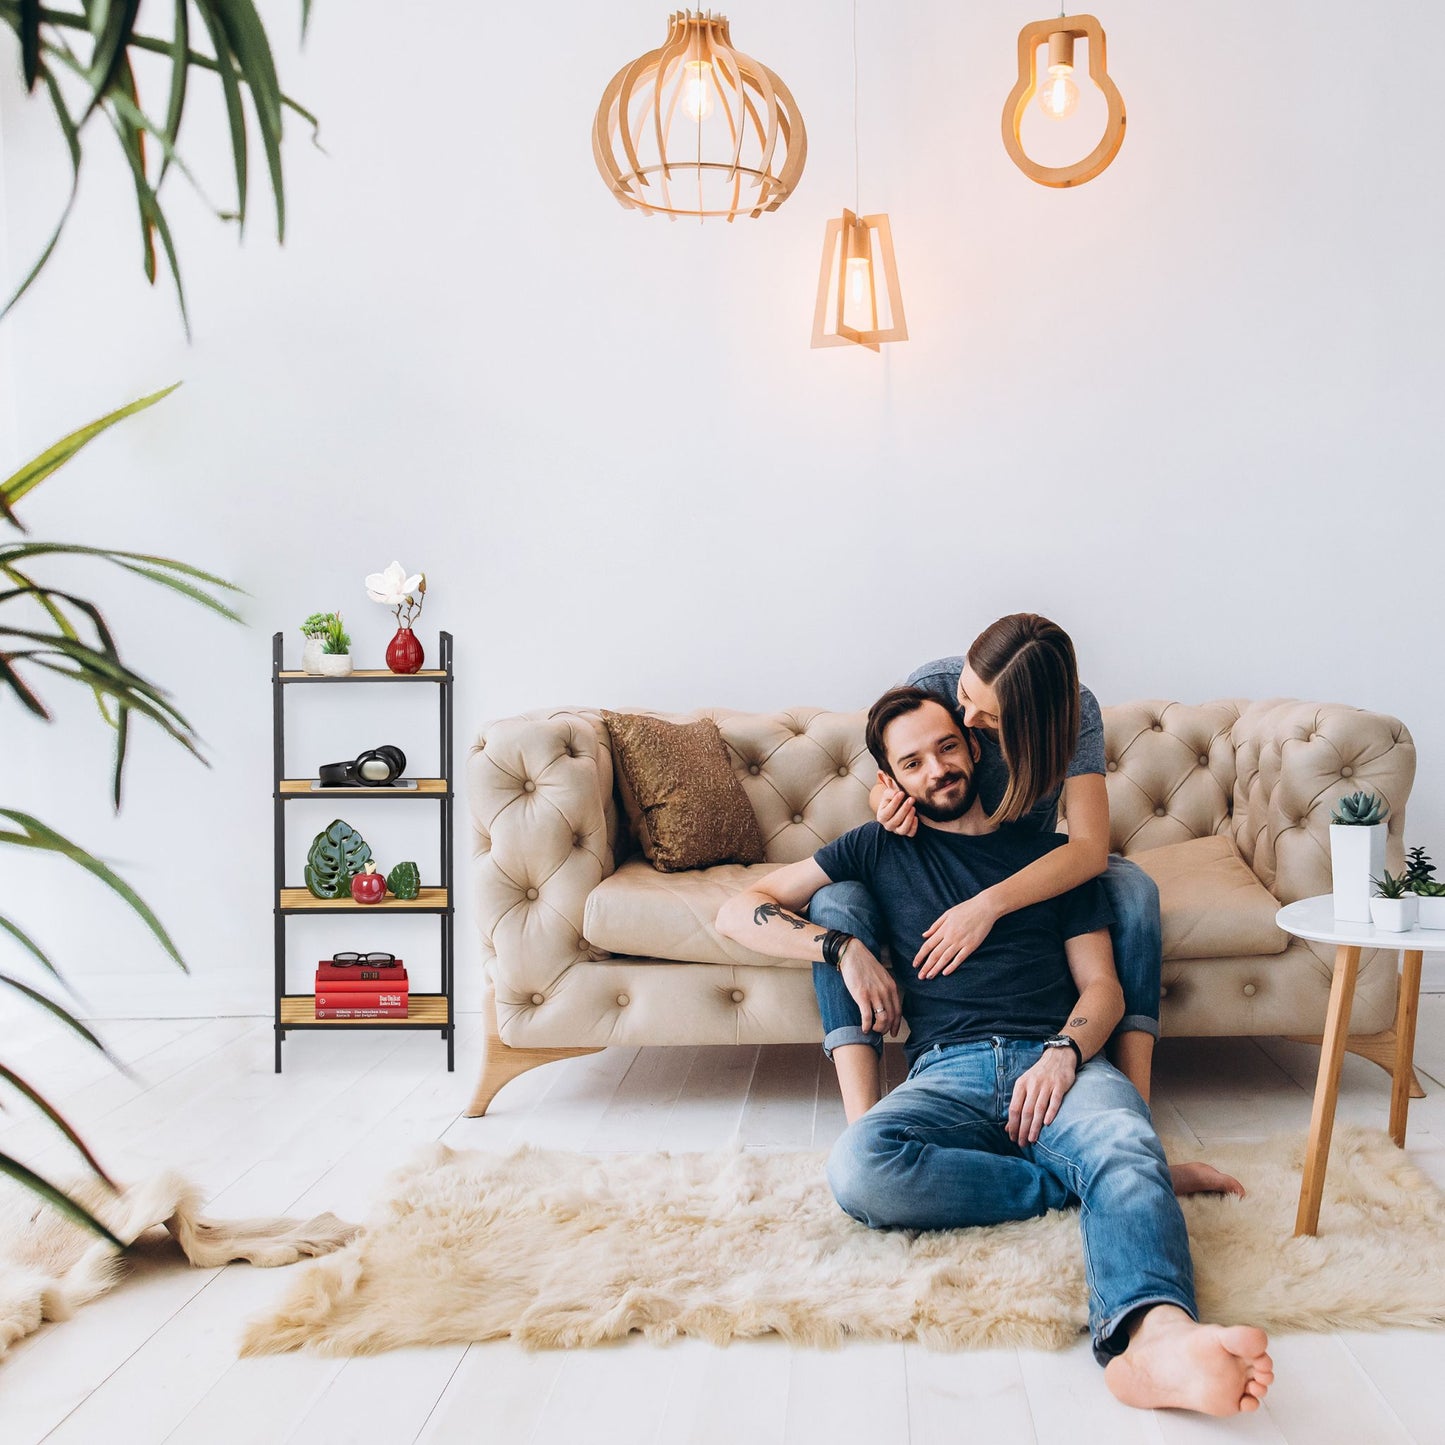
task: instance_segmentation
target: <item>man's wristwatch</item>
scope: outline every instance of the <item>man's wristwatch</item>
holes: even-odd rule
[[[1081,1050],[1076,1040],[1067,1035],[1057,1034],[1042,1041],[1044,1050],[1054,1049],[1069,1048],[1074,1052],[1076,1063],[1076,1068],[1081,1068],[1084,1061]]]

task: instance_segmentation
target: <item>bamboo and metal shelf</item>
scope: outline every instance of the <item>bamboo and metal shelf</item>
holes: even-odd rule
[[[282,1042],[293,1029],[438,1029],[447,1046],[447,1070],[454,1070],[455,1040],[453,862],[453,635],[440,633],[440,667],[403,675],[380,669],[359,670],[340,677],[321,676],[282,668],[283,634],[274,633],[272,682],[273,712],[274,929],[275,1072],[282,1072]],[[360,787],[312,788],[313,779],[285,777],[285,688],[292,684],[380,684],[385,683],[429,683],[437,685],[441,777],[415,779],[416,788]],[[286,883],[285,805],[308,800],[333,800],[337,798],[377,800],[419,799],[439,804],[440,881],[420,889],[416,900],[390,897],[377,904],[359,904],[349,899],[319,900],[305,888]],[[440,992],[410,993],[406,1018],[350,1019],[316,1019],[314,993],[296,994],[286,992],[286,924],[291,916],[331,914],[387,913],[437,917],[440,925]]]

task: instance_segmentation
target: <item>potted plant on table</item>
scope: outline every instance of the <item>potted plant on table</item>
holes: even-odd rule
[[[320,675],[322,671],[321,662],[326,638],[332,622],[337,616],[333,613],[313,613],[305,621],[300,628],[305,639],[302,657],[302,670],[309,675]]]
[[[1381,877],[1370,879],[1377,892],[1370,899],[1371,918],[1376,928],[1386,932],[1403,933],[1415,927],[1417,899],[1409,890],[1408,875],[1394,876],[1386,869]]]
[[[323,640],[319,666],[321,675],[336,677],[349,675],[353,669],[350,651],[351,638],[345,630],[339,613],[328,614],[329,619]]]
[[[1409,850],[1407,857],[1407,883],[1417,900],[1418,925],[1424,928],[1445,930],[1445,883],[1434,878],[1435,867],[1424,847],[1418,846]]]
[[[1371,922],[1371,881],[1384,871],[1388,805],[1374,792],[1360,791],[1340,799],[1331,814],[1330,832],[1334,917],[1342,921]]]

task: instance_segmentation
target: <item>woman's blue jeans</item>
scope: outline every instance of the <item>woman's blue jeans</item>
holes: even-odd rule
[[[1158,1038],[1162,948],[1158,887],[1140,866],[1118,855],[1110,855],[1107,872],[1100,878],[1115,918],[1110,930],[1115,964],[1124,995],[1125,1013],[1114,1034],[1136,1031]],[[826,928],[837,928],[859,937],[881,961],[887,933],[880,907],[865,885],[853,881],[829,885],[814,895],[807,910],[810,921]],[[824,1051],[830,1058],[834,1048],[845,1044],[866,1043],[881,1051],[883,1036],[863,1027],[859,1010],[837,968],[819,963],[813,969],[814,985],[824,1029]],[[911,960],[893,960],[895,966],[911,967]]]
[[[998,1037],[973,1043],[931,1047],[917,1059],[906,1081],[846,1129],[833,1148],[826,1167],[830,1186],[842,1209],[871,1228],[947,1229],[1025,1219],[1078,1204],[1095,1356],[1104,1364],[1128,1342],[1117,1327],[1140,1308],[1168,1302],[1197,1319],[1188,1237],[1164,1156],[1147,1108],[1135,1088],[1109,1062],[1097,1057],[1083,1065],[1054,1118],[1033,1145],[1012,1143],[1004,1128],[1015,1082],[1043,1053],[1039,1042]]]

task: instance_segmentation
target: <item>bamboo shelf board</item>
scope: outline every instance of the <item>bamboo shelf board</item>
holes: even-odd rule
[[[313,1024],[321,1028],[331,1025],[352,1027],[373,1025],[378,1027],[415,1025],[444,1026],[448,1024],[446,995],[442,994],[410,994],[407,1018],[351,1019],[316,1019],[314,994],[300,995],[283,995],[280,1001],[280,1016],[282,1025]]]
[[[282,683],[333,683],[389,681],[400,682],[439,682],[447,680],[448,674],[444,669],[424,669],[412,674],[397,674],[388,669],[358,669],[341,676],[329,676],[309,673],[299,670],[281,670],[278,675]]]
[[[428,778],[414,779],[417,785],[415,789],[402,789],[387,787],[349,786],[336,786],[319,789],[312,789],[312,779],[281,779],[279,793],[286,797],[328,798],[332,797],[379,798],[445,797],[448,791],[446,779]]]
[[[283,911],[342,911],[364,913],[397,911],[441,911],[448,907],[448,890],[438,887],[422,887],[416,899],[404,900],[389,896],[377,904],[361,904],[349,899],[324,900],[316,898],[304,887],[290,887],[281,889],[279,905]]]

